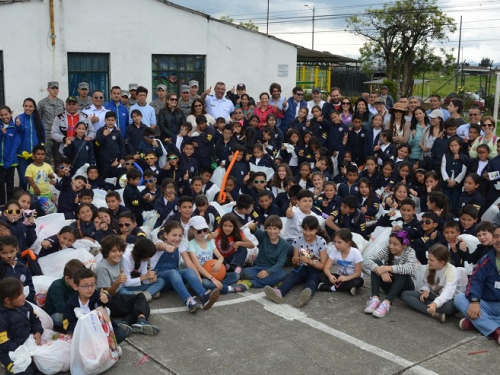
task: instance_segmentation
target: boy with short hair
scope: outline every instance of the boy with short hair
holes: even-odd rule
[[[134,168],[127,171],[127,184],[123,192],[123,198],[125,206],[129,208],[133,212],[136,217],[137,223],[140,227],[143,223],[142,213],[146,205],[146,202],[138,188],[138,186],[141,180],[141,172]]]
[[[273,203],[274,197],[270,190],[263,190],[258,193],[257,198],[257,202],[258,204],[255,210],[259,216],[257,220],[258,224],[263,225],[268,216],[274,215],[279,216],[280,212],[278,206]]]
[[[101,244],[101,251],[103,258],[96,268],[97,288],[106,292],[111,296],[108,306],[112,316],[122,318],[118,325],[126,332],[142,333],[151,336],[158,334],[160,330],[155,326],[150,324],[148,320],[150,313],[150,309],[144,293],[139,293],[134,295],[124,294],[117,294],[121,286],[127,281],[127,277],[123,272],[122,258],[126,245],[124,240],[119,235],[110,235],[103,240]]]
[[[346,182],[339,185],[338,190],[338,195],[342,198],[352,195],[356,196],[359,191],[357,180],[358,180],[359,172],[358,168],[354,165],[349,165],[347,168],[346,178]]]
[[[259,242],[259,252],[251,267],[243,268],[241,275],[242,282],[249,287],[262,288],[267,285],[274,286],[284,280],[287,274],[283,268],[287,255],[292,248],[290,244],[279,236],[282,226],[281,218],[275,215],[270,215],[264,223],[265,231],[258,229],[255,222],[250,224],[249,228]]]
[[[183,226],[184,230],[184,239],[187,240],[189,231],[189,221],[193,214],[193,202],[191,197],[187,196],[183,196],[179,198],[178,207],[178,212],[168,217],[166,223],[167,223],[173,220],[179,222]]]
[[[82,189],[86,188],[90,188],[87,183],[87,179],[80,175],[71,178],[70,170],[65,170],[63,178],[56,184],[56,188],[60,191],[58,202],[58,213],[64,213],[66,220],[75,219],[75,214],[74,214],[76,207],[80,202],[80,198],[79,195]]]
[[[286,214],[287,219],[283,236],[289,242],[302,235],[302,221],[307,216],[315,216],[322,227],[324,223],[324,218],[312,211],[314,195],[310,190],[302,189],[297,194],[297,205],[295,206],[292,201],[287,209]],[[290,257],[293,255],[293,247],[291,252]]]
[[[98,130],[96,134],[95,143],[99,148],[98,150],[99,160],[98,164],[99,168],[99,172],[101,176],[110,176],[111,169],[119,164],[124,164],[126,154],[125,151],[125,141],[120,130],[116,125],[116,114],[109,110],[105,115],[105,125]]]
[[[161,194],[158,189],[156,184],[157,180],[154,172],[149,169],[145,169],[143,176],[143,181],[145,185],[145,189],[140,192],[144,199],[144,211],[149,211],[154,210],[154,203],[157,198],[161,196]]]
[[[447,247],[450,253],[450,263],[456,267],[463,267],[464,257],[467,250],[465,243],[458,238],[460,234],[459,230],[459,226],[457,222],[453,221],[449,221],[444,224],[443,230],[444,240],[440,243]]]
[[[209,167],[201,167],[199,171],[201,180],[202,182],[202,194],[206,195],[209,190],[214,186],[214,184],[211,180],[213,173],[212,174],[212,169]]]
[[[479,260],[493,249],[493,235],[495,227],[491,222],[485,221],[481,221],[477,226],[476,233],[477,231],[477,237],[480,243],[472,254],[467,250],[464,255],[464,260],[472,264],[478,264]]]
[[[415,251],[416,257],[422,265],[427,265],[427,253],[432,246],[437,243],[442,241],[443,237],[441,233],[438,229],[440,219],[437,214],[431,211],[428,211],[422,215],[421,226],[417,230],[413,237],[410,237],[411,241],[411,246]]]
[[[228,124],[223,126],[222,135],[215,143],[213,152],[212,157],[212,163],[214,163],[218,166],[229,166],[228,158],[232,151],[235,144],[236,144],[236,140],[233,136],[233,130],[232,126]]]
[[[155,151],[149,151],[145,153],[144,154],[144,163],[143,168],[144,170],[148,169],[152,171],[157,179],[161,181],[165,177],[166,173],[162,170],[160,168],[158,162],[158,158],[154,152]]]
[[[246,194],[242,194],[236,199],[236,204],[232,211],[236,216],[242,226],[257,219],[258,215],[254,210],[254,205],[255,201],[250,195]]]
[[[140,160],[139,146],[142,142],[144,138],[144,132],[148,127],[142,123],[142,114],[140,110],[134,109],[131,113],[131,117],[133,121],[130,125],[126,127],[125,139],[126,145],[126,150],[127,154],[134,155],[136,156],[136,160]]]
[[[467,205],[462,207],[459,213],[459,226],[461,234],[468,234],[476,236],[478,215],[478,210],[472,205]],[[493,222],[494,226],[499,224],[495,223],[496,218],[494,218]]]
[[[416,230],[421,225],[416,216],[416,206],[415,201],[411,198],[405,198],[401,203],[400,207],[401,219],[394,220],[394,223],[399,223],[395,225],[393,224],[392,232],[397,232],[401,230],[404,230],[408,232],[408,237],[411,238],[416,234]]]
[[[211,232],[212,232],[219,228],[221,217],[217,209],[209,204],[208,200],[206,196],[201,194],[195,198],[195,202],[196,208],[193,213],[193,216],[203,216],[208,225]]]
[[[286,216],[286,211],[290,204],[293,190],[293,196],[296,197],[298,193],[302,188],[298,185],[297,185],[296,180],[292,177],[286,177],[283,181],[283,187],[285,191],[277,194],[276,199],[276,205],[280,208],[280,212],[279,216],[282,217]],[[296,188],[293,186],[298,186]]]
[[[182,152],[180,156],[180,163],[179,174],[183,179],[187,175],[189,179],[195,176],[198,175],[198,164],[193,155],[195,151],[194,145],[190,142],[186,142],[183,146]]]
[[[145,155],[152,152],[157,158],[163,155],[163,150],[160,144],[155,138],[155,130],[151,128],[147,128],[144,130],[143,141],[139,144],[137,152],[140,154],[144,154]]]
[[[267,176],[265,172],[258,171],[253,174],[253,182],[252,187],[248,186],[249,184],[249,180],[247,180],[247,183],[243,184],[241,188],[241,192],[250,195],[256,202],[260,192],[267,190],[266,185],[267,187]]]
[[[356,196],[349,195],[342,199],[340,211],[334,210],[326,220],[325,225],[327,230],[331,235],[342,228],[347,228],[352,232],[357,233],[366,238],[366,221],[365,216],[358,208],[359,204]]]
[[[108,209],[110,210],[112,214],[114,219],[117,220],[119,215],[124,212],[129,211],[130,211],[130,209],[122,205],[122,201],[121,197],[119,193],[115,191],[111,191],[106,194],[105,198]]]
[[[118,217],[118,226],[121,236],[127,243],[131,244],[135,244],[140,238],[147,237],[146,233],[137,225],[136,217],[131,211],[127,211],[121,213]]]
[[[52,193],[50,180],[55,179],[55,176],[52,168],[49,164],[44,162],[46,153],[43,145],[36,145],[33,149],[33,162],[26,168],[25,176],[29,185],[29,192],[39,197],[45,197],[49,199],[51,198]]]
[[[226,197],[224,201],[220,201],[220,190],[214,197],[214,201],[219,203],[221,205],[228,204],[228,203],[236,201],[238,197],[238,193],[235,189],[237,182],[235,177],[230,175],[227,178],[224,190],[226,194]]]
[[[140,111],[142,115],[142,122],[148,127],[155,129],[156,125],[156,115],[155,111],[153,107],[147,104],[147,100],[148,90],[142,86],[137,87],[137,103],[133,104],[130,108],[131,113],[136,109]],[[129,120],[129,124],[133,124],[133,120],[131,117]]]
[[[54,281],[50,286],[47,292],[46,297],[45,304],[43,308],[46,313],[50,315],[56,327],[62,328],[63,324],[63,315],[67,302],[73,295],[77,294],[76,290],[72,287],[74,286],[73,277],[76,271],[86,267],[79,259],[72,259],[65,264],[62,278]]]
[[[113,185],[103,180],[105,179],[100,178],[98,170],[98,166],[92,165],[87,168],[87,181],[90,186],[91,189],[100,189],[108,191],[113,189]]]

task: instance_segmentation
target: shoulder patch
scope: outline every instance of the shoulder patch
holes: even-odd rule
[[[67,330],[68,326],[69,326],[69,322],[68,319],[64,319],[63,322],[63,329],[66,330]]]
[[[88,115],[86,113],[82,112],[80,112],[80,116],[82,116],[86,118],[88,118]],[[88,108],[90,108],[89,106]]]
[[[259,216],[257,212],[255,211],[253,211],[252,215],[254,218],[258,218]]]
[[[0,344],[3,344],[7,342],[8,340],[9,342],[9,338],[7,332],[8,331],[5,331],[0,333]]]

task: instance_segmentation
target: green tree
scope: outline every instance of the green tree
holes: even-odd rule
[[[487,57],[483,57],[480,62],[479,66],[484,67],[490,67],[490,66],[492,63],[491,59]]]
[[[240,22],[239,25],[240,26],[247,29],[254,31],[258,31],[259,30],[258,26],[254,24],[252,20],[250,20],[246,22]],[[221,15],[220,20],[225,21],[230,23],[234,23],[234,18],[233,18],[229,16],[222,16]]]
[[[360,50],[362,63],[365,66],[374,61],[381,59],[385,62],[387,79],[397,82],[397,96],[411,94],[413,78],[432,66],[444,67],[449,65],[449,56],[440,57],[436,55],[435,50],[430,44],[434,42],[444,42],[448,40],[448,35],[457,29],[453,19],[445,15],[436,5],[437,0],[395,0],[397,1],[384,4],[381,9],[367,9],[363,14],[350,17],[347,21],[349,30],[356,35],[363,37],[366,41]]]

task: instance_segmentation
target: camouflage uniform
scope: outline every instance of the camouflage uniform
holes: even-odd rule
[[[50,138],[50,134],[53,122],[55,117],[62,112],[65,111],[65,104],[63,100],[56,98],[56,100],[51,100],[48,96],[38,102],[37,106],[42,122],[43,122],[46,136],[45,143],[46,153],[46,157],[45,161],[51,164],[51,156],[57,157],[57,148],[54,141]]]
[[[76,98],[79,106],[79,110],[81,110],[88,107],[93,104],[92,99],[90,96],[87,96],[87,98],[84,102],[80,97],[81,96],[77,96]]]
[[[178,105],[179,109],[183,112],[186,118],[191,114],[191,106],[194,100],[190,98],[189,98],[188,102],[185,102],[179,98]]]
[[[158,99],[155,100],[149,103],[149,105],[154,108],[156,117],[156,122],[158,125],[159,112],[163,109],[165,108],[166,102],[167,101],[163,102]],[[155,129],[155,133],[158,137],[159,136],[161,132],[159,126],[156,126]]]

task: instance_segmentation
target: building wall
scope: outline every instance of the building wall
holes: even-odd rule
[[[271,82],[279,82],[282,86],[284,95],[289,96],[295,84],[296,59],[297,53],[294,46],[274,40],[263,35],[239,29],[229,25],[209,20],[205,17],[167,5],[159,0],[54,0],[55,46],[51,46],[50,29],[49,0],[35,0],[27,2],[1,5],[2,23],[2,35],[0,45],[4,57],[5,97],[6,104],[17,110],[21,110],[23,99],[31,95],[36,101],[46,96],[46,82],[54,80],[60,82],[60,98],[68,96],[68,79],[67,52],[110,53],[110,84],[128,88],[128,83],[137,83],[151,89],[152,81],[152,54],[181,54],[206,55],[205,87],[213,86],[218,81],[224,81],[228,89],[241,82],[245,83],[250,94],[256,97],[263,91],[267,91]],[[288,65],[288,77],[278,77],[278,67],[281,63]]]

